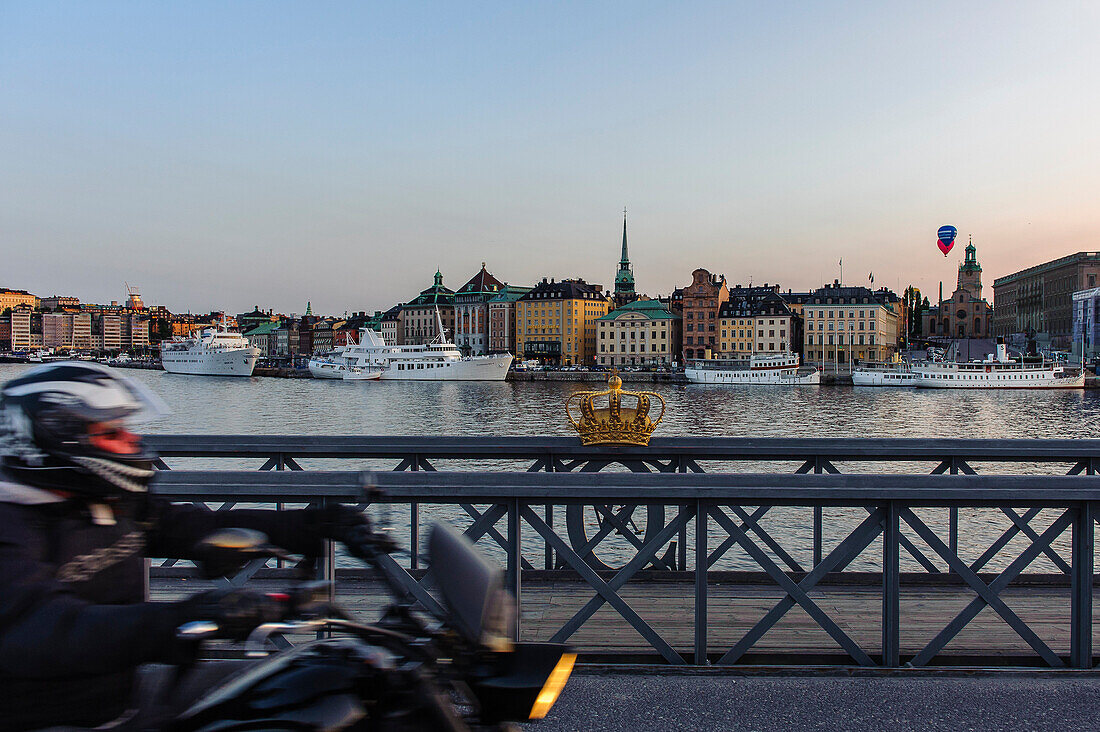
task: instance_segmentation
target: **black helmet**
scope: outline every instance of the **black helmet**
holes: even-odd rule
[[[162,401],[146,387],[100,364],[81,362],[59,362],[34,368],[0,387],[0,460],[5,471],[14,478],[35,487],[68,492],[94,498],[106,498],[144,491],[153,473],[155,455],[145,449],[138,438],[125,432],[130,441],[114,443],[90,432],[89,427],[97,423],[134,422],[158,417],[169,411]]]

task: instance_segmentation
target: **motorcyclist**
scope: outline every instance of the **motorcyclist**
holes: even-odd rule
[[[192,650],[176,638],[176,627],[193,620],[210,620],[241,625],[262,618],[263,596],[247,590],[214,590],[180,602],[146,602],[144,557],[192,558],[197,541],[215,529],[233,526],[266,532],[272,543],[294,553],[319,556],[325,539],[346,540],[365,527],[362,513],[341,505],[292,511],[256,510],[211,511],[201,506],[171,504],[146,492],[155,458],[127,426],[167,412],[162,401],[138,382],[92,362],[60,362],[31,369],[0,387],[0,730],[31,729],[62,725],[93,727],[122,718],[131,707],[137,668],[146,663],[186,663]]]

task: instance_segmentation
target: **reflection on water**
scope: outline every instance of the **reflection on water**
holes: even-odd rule
[[[148,384],[168,402],[174,414],[146,427],[153,433],[353,435],[571,435],[562,407],[572,391],[597,388],[599,384],[546,382],[495,383],[465,382],[349,382],[278,379],[197,377],[131,369],[125,373]],[[658,391],[668,402],[668,412],[656,434],[666,436],[1032,438],[1091,438],[1100,434],[1100,391],[928,390],[893,388],[729,386],[626,384],[630,388]],[[811,557],[810,509],[775,508],[761,522],[804,567]],[[1009,523],[998,510],[963,511],[960,517],[960,543],[976,558]],[[825,553],[867,514],[839,509],[826,511]],[[921,512],[940,535],[946,537],[946,510]],[[606,558],[622,557],[631,551],[630,544],[613,533]],[[739,548],[719,564],[719,568],[751,566]],[[873,568],[878,544],[873,544],[852,568]],[[534,559],[541,556],[541,542],[528,530],[524,543]],[[0,380],[6,380],[28,367],[0,364]],[[1018,554],[1027,544],[1018,536],[1002,556]],[[1057,514],[1047,510],[1034,523],[1040,532]],[[741,465],[736,470],[785,470],[782,466]],[[639,508],[633,519],[644,529],[645,511]],[[882,471],[904,469],[908,466],[884,465]],[[1013,466],[1016,471],[1032,470],[1025,466]],[[910,559],[905,569],[918,568]]]

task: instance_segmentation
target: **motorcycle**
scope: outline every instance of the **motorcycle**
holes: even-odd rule
[[[247,655],[263,658],[206,693],[168,726],[176,732],[229,732],[237,730],[444,730],[448,732],[509,729],[512,722],[542,719],[553,706],[571,674],[576,657],[565,645],[513,642],[515,609],[499,567],[481,555],[461,533],[441,522],[430,531],[428,550],[433,575],[443,603],[434,608],[418,604],[398,577],[402,571],[389,555],[396,549],[386,536],[370,532],[347,546],[349,554],[365,563],[382,581],[392,600],[378,623],[362,623],[329,599],[329,585],[307,581],[273,597],[279,608],[278,617],[253,629],[245,644]],[[254,558],[284,556],[259,532],[226,528],[203,539],[205,572],[217,576]],[[215,623],[193,622],[178,629],[179,637],[194,640],[225,637]],[[270,650],[273,634],[318,632],[318,639],[278,651]]]

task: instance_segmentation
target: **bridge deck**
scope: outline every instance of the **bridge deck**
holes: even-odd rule
[[[730,648],[785,595],[772,584],[713,583],[708,586],[708,650],[715,658]],[[690,582],[672,581],[627,583],[619,594],[676,649],[690,659],[693,646],[694,588]],[[967,663],[1045,665],[1029,646],[988,606],[952,640],[933,665]],[[834,663],[846,654],[797,604],[770,630],[742,660],[748,663]],[[976,596],[964,586],[901,586],[901,651],[903,659],[918,652]],[[547,640],[595,595],[582,580],[540,579],[523,581],[522,635],[525,640]],[[859,646],[872,655],[880,652],[881,589],[874,586],[835,585],[816,589],[809,594]],[[1000,594],[1010,608],[1059,655],[1068,655],[1070,635],[1070,592],[1068,587],[1009,587]],[[657,655],[650,646],[615,610],[604,604],[569,641],[591,660],[644,659]],[[337,597],[345,606],[370,616],[380,608],[385,597],[379,585],[369,579],[340,578]],[[152,599],[175,599],[207,587],[207,583],[191,579],[154,577]],[[287,580],[254,580],[249,586],[274,589],[287,586]],[[1094,600],[1094,620],[1100,624],[1100,602]]]

